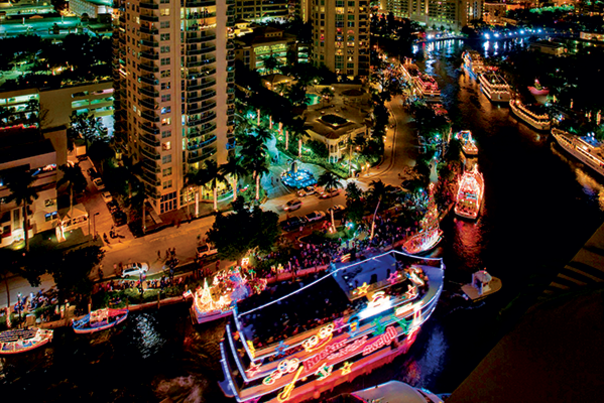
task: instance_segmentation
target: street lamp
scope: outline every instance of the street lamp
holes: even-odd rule
[[[97,215],[99,215],[99,212],[96,212],[93,216],[93,227],[94,235],[93,239],[96,240],[97,235],[96,228],[96,220],[95,220]]]
[[[21,325],[21,292],[19,292],[18,295],[18,300],[17,304],[19,319],[19,328]]]

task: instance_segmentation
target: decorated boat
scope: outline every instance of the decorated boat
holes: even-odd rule
[[[385,402],[414,403],[443,403],[443,400],[435,394],[425,389],[413,387],[405,383],[398,381],[391,381],[358,391],[353,392],[351,396],[355,398],[360,402],[364,403]]]
[[[439,226],[440,222],[436,203],[434,199],[434,185],[432,182],[429,186],[429,195],[426,213],[419,223],[419,231],[406,239],[400,248],[405,252],[411,254],[416,254],[426,252],[432,250],[442,239],[443,232]]]
[[[501,280],[496,277],[491,276],[485,269],[472,274],[472,282],[462,286],[462,290],[466,295],[469,298],[474,301],[482,300],[483,298],[500,290],[502,286]]]
[[[545,95],[549,94],[550,90],[546,87],[543,87],[540,83],[538,79],[535,79],[535,85],[533,86],[529,86],[528,88],[530,93],[537,96],[541,95]]]
[[[42,346],[52,341],[53,334],[53,330],[34,328],[27,328],[25,329],[12,329],[0,332],[0,354],[6,355],[27,352]]]
[[[463,153],[469,156],[476,156],[478,153],[478,149],[475,141],[472,136],[471,131],[467,130],[463,130],[465,131],[460,131],[455,134],[455,138],[459,140],[461,144]]]
[[[459,186],[454,211],[458,216],[470,219],[476,219],[479,213],[482,202],[484,190],[484,182],[483,175],[478,170],[477,164],[476,163],[471,171],[465,171],[459,181]]]
[[[266,288],[267,280],[255,278],[252,273],[248,278],[241,275],[242,268],[234,267],[219,272],[214,276],[212,285],[208,285],[207,278],[204,282],[204,285],[195,291],[191,308],[191,312],[192,316],[198,324],[204,323],[223,318],[232,314],[233,307],[236,302],[244,299],[255,293],[260,293]]]
[[[580,137],[563,131],[556,128],[553,128],[551,132],[558,144],[566,151],[577,159],[585,164],[604,177],[604,146],[593,137],[591,136],[586,136]]]
[[[297,282],[273,288],[270,293],[253,296],[237,304],[234,314],[226,327],[225,338],[220,345],[224,378],[220,385],[226,396],[233,397],[239,402],[300,402],[308,400],[317,401],[321,394],[392,361],[395,357],[408,351],[422,325],[432,314],[442,291],[444,276],[444,265],[442,259],[424,258],[392,250],[355,263],[339,263],[330,273],[311,282]]]
[[[84,334],[93,333],[111,328],[126,320],[128,313],[128,309],[124,308],[118,309],[105,308],[93,311],[86,315],[81,319],[72,321],[72,327],[75,333],[80,334]]]
[[[538,114],[530,109],[520,101],[521,100],[516,98],[511,100],[510,101],[510,108],[515,115],[534,128],[540,130],[549,130],[551,125],[551,119],[547,113]]]
[[[502,76],[494,70],[489,70],[479,74],[479,80],[482,91],[492,102],[509,102],[511,97],[510,91],[510,87]]]
[[[408,80],[412,84],[415,94],[421,95],[427,102],[439,102],[441,93],[437,83],[434,77],[424,73],[422,73],[416,65],[412,63],[410,58],[405,58],[403,65],[400,67],[404,78]]]
[[[472,78],[477,79],[479,73],[482,73],[485,69],[485,67],[481,55],[476,51],[471,50],[469,51],[464,51],[462,55],[463,65],[465,69],[470,75]]]

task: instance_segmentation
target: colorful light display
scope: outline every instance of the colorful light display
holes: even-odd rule
[[[459,181],[459,187],[456,204],[454,210],[456,214],[462,217],[472,219],[477,219],[482,201],[484,188],[484,180],[482,175],[478,170],[477,165],[474,165],[473,171],[465,171]]]

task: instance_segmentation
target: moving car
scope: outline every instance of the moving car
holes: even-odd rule
[[[280,223],[284,231],[290,231],[294,230],[307,223],[308,221],[306,218],[302,217],[298,217],[294,216],[296,217],[291,217],[288,219]]]
[[[114,200],[113,199],[111,193],[108,191],[106,191],[101,194],[103,199],[105,203],[109,203]]]
[[[309,221],[307,222],[312,222],[322,220],[326,216],[325,212],[319,211],[315,211],[306,215],[305,218]]]
[[[285,204],[284,209],[286,211],[294,211],[300,208],[302,204],[301,200],[298,199],[294,199],[289,201]]]
[[[315,194],[316,192],[316,187],[314,186],[308,186],[303,189],[299,190],[297,193],[298,197],[303,197]]]
[[[93,181],[93,183],[98,190],[101,191],[105,189],[105,186],[101,178],[95,178]]]
[[[338,189],[331,189],[333,190],[323,192],[320,196],[321,199],[325,199],[337,196],[338,194],[339,196],[340,190]]]
[[[136,263],[131,263],[124,266],[121,275],[122,279],[123,278],[131,276],[139,276],[142,274],[146,273],[148,270],[148,264],[146,263],[142,263],[134,262]]]
[[[205,244],[198,247],[197,248],[197,256],[198,258],[202,258],[206,256],[210,256],[215,254],[217,253],[217,249],[212,245],[208,244]]]
[[[345,209],[346,208],[342,205],[334,205],[333,207],[329,207],[327,210],[327,214],[331,214],[332,209],[333,211],[334,217],[338,217],[337,216],[342,214]]]

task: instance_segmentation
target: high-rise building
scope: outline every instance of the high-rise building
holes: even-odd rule
[[[311,15],[313,30],[312,63],[318,66],[324,65],[337,74],[350,77],[366,77],[369,73],[369,0],[312,0]]]
[[[149,202],[157,213],[161,214],[195,202],[195,190],[185,186],[187,174],[202,168],[205,160],[212,159],[221,164],[227,161],[228,150],[233,147],[234,89],[234,46],[228,38],[234,23],[234,0],[136,0],[130,1],[118,0],[116,31],[114,35],[115,52],[114,75],[116,114],[116,133],[123,136],[125,153],[133,158],[133,163],[141,162],[142,172],[141,179],[145,184]]]
[[[290,1],[288,0],[236,0],[236,18],[253,21],[263,21],[267,19],[287,19],[289,15]]]
[[[429,28],[438,28],[454,29],[458,30],[469,24],[472,20],[481,18],[482,14],[483,0],[382,0],[381,4],[381,11],[385,13],[392,12],[396,18],[407,18],[425,25]]]

